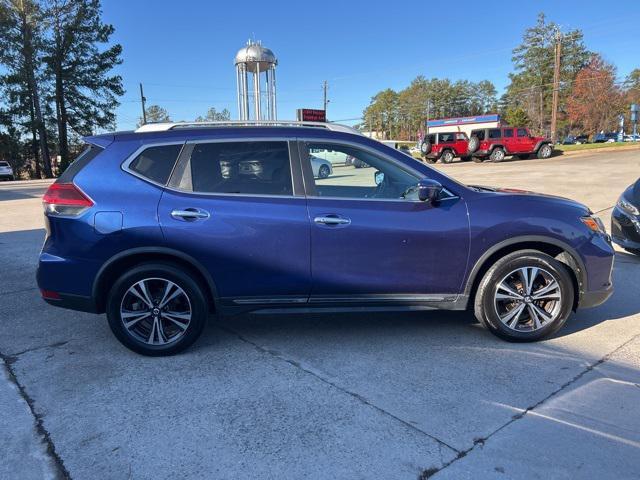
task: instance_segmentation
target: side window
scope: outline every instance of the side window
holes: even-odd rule
[[[477,131],[472,131],[472,136],[475,136],[481,141],[485,140],[485,130],[475,130]]]
[[[255,195],[293,195],[288,144],[284,141],[257,141],[255,142],[220,142],[193,144],[188,145],[170,181],[170,186],[182,190],[199,193],[223,193]]]
[[[504,129],[503,132],[503,136],[506,138],[512,138],[513,136],[513,129]]]
[[[489,131],[488,138],[491,139],[500,139],[501,137],[501,130],[499,129],[490,129]]]
[[[467,140],[466,134],[464,133],[456,133],[456,140],[459,141],[463,141]]]
[[[417,199],[417,193],[414,188],[420,178],[390,160],[366,150],[346,145],[306,143],[307,154],[305,161],[309,162],[314,180],[314,186],[310,189],[310,195],[320,197],[354,198],[363,199],[384,199],[413,200]],[[332,164],[317,153],[323,151],[340,152],[348,157],[349,161],[343,164]]]
[[[528,133],[526,129],[522,128],[518,128],[517,131],[517,137],[528,137]]]
[[[439,134],[440,138],[440,143],[448,143],[453,142],[454,136],[454,134],[452,133],[441,133]]]
[[[179,153],[183,145],[179,144],[177,145],[170,145],[150,147],[141,152],[129,165],[129,169],[154,182],[165,185],[173,168]]]

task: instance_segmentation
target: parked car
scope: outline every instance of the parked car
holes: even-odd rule
[[[8,180],[12,181],[15,179],[13,170],[11,166],[8,162],[4,161],[0,161],[0,179],[3,180]]]
[[[420,149],[426,163],[434,163],[440,160],[444,163],[451,163],[457,157],[468,160],[468,138],[465,132],[440,132],[426,135],[422,142]]]
[[[625,134],[623,138],[623,141],[626,142],[635,142],[640,141],[640,134]]]
[[[619,198],[612,212],[611,225],[611,229],[613,241],[630,252],[640,256],[640,178],[635,183],[629,186],[622,194]]]
[[[523,127],[502,127],[500,128],[489,128],[472,130],[471,137],[469,141],[468,150],[473,156],[473,161],[480,162],[488,159],[493,162],[500,162],[508,155],[516,155],[521,159],[527,159],[534,153],[538,158],[543,159],[549,158],[553,152],[553,148],[550,140],[544,137],[538,137],[531,135],[528,129]]]
[[[86,137],[87,149],[48,189],[43,199],[47,235],[38,261],[37,282],[43,299],[54,306],[106,314],[112,332],[126,347],[145,355],[169,355],[185,349],[200,336],[210,312],[227,315],[246,311],[327,308],[345,311],[386,308],[400,310],[430,309],[471,310],[489,331],[508,341],[533,341],[552,335],[565,324],[572,310],[602,304],[612,293],[611,275],[614,251],[601,223],[586,206],[571,200],[517,190],[464,185],[423,163],[347,127],[334,124],[308,126],[290,123],[227,127],[185,123],[148,124],[133,132],[119,132]],[[336,176],[331,183],[315,181],[312,164],[316,151],[325,149],[362,159],[375,170],[368,174]],[[262,163],[260,171],[274,173],[266,176],[239,174],[239,164],[246,161]],[[223,177],[222,162],[228,164]]]
[[[311,165],[314,177],[322,179],[329,177],[333,172],[333,168],[331,162],[314,156],[310,154]]]
[[[578,136],[571,135],[567,135],[562,142],[563,145],[584,144],[588,143],[588,139],[589,139],[588,135],[576,135]]]
[[[610,143],[617,142],[618,140],[618,133],[614,132],[611,132],[607,133],[598,133],[594,136],[594,140],[593,143]]]

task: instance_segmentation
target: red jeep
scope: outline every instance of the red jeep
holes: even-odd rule
[[[542,137],[536,137],[532,136],[527,128],[517,127],[502,127],[500,128],[489,128],[472,130],[468,146],[468,152],[472,154],[474,162],[480,162],[488,159],[493,162],[499,162],[503,160],[506,155],[516,155],[521,159],[527,159],[532,154],[536,154],[537,158],[544,159],[548,158],[552,155],[553,149],[550,139]]]
[[[464,132],[446,132],[442,133],[435,133],[427,135],[420,146],[421,153],[427,163],[434,163],[441,159],[443,163],[451,163],[456,157],[460,157],[464,160],[467,160],[468,138]]]

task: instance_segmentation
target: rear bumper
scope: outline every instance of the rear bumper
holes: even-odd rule
[[[489,155],[491,151],[487,150],[478,150],[472,154],[472,156],[477,157],[484,157]]]
[[[100,313],[97,308],[95,301],[90,297],[68,294],[59,293],[60,299],[43,298],[44,301],[49,304],[58,307],[73,310],[91,313]]]

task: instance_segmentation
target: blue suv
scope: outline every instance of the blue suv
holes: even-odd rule
[[[145,355],[175,354],[192,344],[202,332],[209,313],[226,314],[262,310],[358,310],[473,309],[478,320],[493,333],[509,341],[535,341],[558,331],[574,309],[602,304],[612,293],[611,276],[614,252],[604,227],[588,208],[571,200],[521,191],[464,185],[401,152],[340,125],[289,123],[151,124],[134,131],[86,137],[88,147],[43,196],[47,235],[39,260],[37,279],[43,299],[52,305],[106,315],[113,333],[127,347]],[[347,159],[355,159],[374,168],[356,169]],[[330,174],[319,175],[321,164],[332,166]]]

